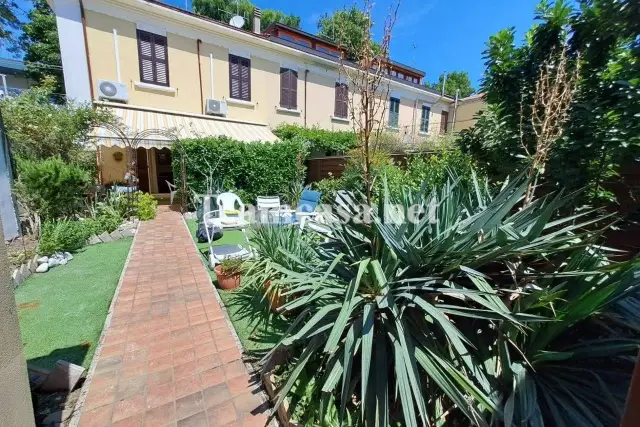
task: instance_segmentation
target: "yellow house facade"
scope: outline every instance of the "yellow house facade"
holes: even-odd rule
[[[246,141],[278,141],[270,130],[283,123],[334,130],[351,130],[354,126],[344,108],[344,95],[357,102],[344,67],[336,57],[323,48],[314,49],[311,43],[259,31],[251,32],[220,23],[159,2],[146,0],[49,0],[57,19],[67,95],[79,101],[88,101],[111,108],[132,134],[150,129],[179,129],[180,137],[223,135]],[[395,71],[387,77],[383,103],[388,103],[384,116],[377,118],[389,131],[396,132],[407,141],[450,130],[452,126],[454,100],[421,85],[418,77],[404,78]],[[166,180],[171,182],[170,159],[171,142],[161,135],[147,137],[138,147],[138,176],[147,180],[140,188],[153,193],[167,192]],[[117,136],[104,131],[98,140],[102,179],[106,183],[122,180],[126,171],[123,160],[116,160],[123,147]],[[208,99],[227,106],[225,110],[207,114]],[[102,85],[112,83],[119,93],[117,97],[106,96]],[[260,28],[259,10],[254,17],[254,28]]]

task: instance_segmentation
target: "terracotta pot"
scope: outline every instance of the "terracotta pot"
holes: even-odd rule
[[[241,279],[241,275],[240,273],[233,275],[229,275],[223,274],[221,265],[217,265],[214,267],[214,271],[216,274],[217,282],[220,288],[227,290],[238,288],[240,285]]]
[[[270,309],[274,312],[277,312],[280,307],[285,304],[285,298],[280,295],[280,290],[277,290],[269,295],[267,295],[267,299],[269,302]],[[263,287],[266,295],[268,291],[271,284],[270,279],[264,283]]]

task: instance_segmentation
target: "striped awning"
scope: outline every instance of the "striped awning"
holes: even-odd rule
[[[244,142],[273,142],[279,140],[266,125],[257,124],[196,115],[190,115],[132,108],[109,107],[121,123],[120,128],[124,130],[128,138],[132,139],[144,132],[145,136],[139,140],[137,147],[154,148],[170,147],[176,139],[164,134],[154,134],[153,130],[159,129],[163,131],[168,131],[179,139],[224,136]],[[126,147],[125,143],[121,137],[108,128],[97,128],[90,140],[97,145]]]

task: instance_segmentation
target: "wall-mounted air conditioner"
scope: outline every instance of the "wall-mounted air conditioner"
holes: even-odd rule
[[[226,101],[222,100],[211,99],[207,99],[205,106],[205,112],[207,115],[211,115],[226,116],[228,112],[227,104]]]
[[[126,85],[122,83],[112,81],[102,80],[98,80],[98,98],[102,100],[116,101],[121,102],[128,102],[128,89]]]

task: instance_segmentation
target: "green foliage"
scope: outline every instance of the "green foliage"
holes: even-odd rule
[[[459,96],[462,97],[466,97],[472,95],[476,90],[471,86],[471,82],[469,78],[468,72],[459,71],[455,71],[450,73],[447,73],[445,89],[445,94],[450,96],[455,97],[458,89],[460,91]],[[438,82],[429,83],[425,83],[425,85],[442,93],[442,87],[444,83],[444,73],[440,75]]]
[[[236,1],[226,0],[194,0],[192,5],[195,13],[220,21],[227,23],[233,15],[238,14],[245,18],[245,22],[243,29],[253,31],[253,13],[255,5],[250,0],[240,0]],[[292,14],[286,14],[281,11],[270,9],[263,9],[261,19],[261,30],[265,30],[271,24],[277,22],[296,28],[300,28],[300,17]]]
[[[18,8],[17,3],[13,1],[3,1],[0,5],[0,46],[4,46],[8,45],[10,46],[15,43],[13,32],[14,31],[19,29],[21,24],[16,15]]]
[[[87,172],[78,166],[67,163],[58,157],[53,157],[43,161],[20,160],[18,165],[19,175],[15,190],[20,200],[24,202],[28,209],[33,212],[37,212],[43,219],[56,219],[74,215],[82,211],[84,199],[93,181]]]
[[[241,274],[244,262],[241,258],[227,257],[222,260],[221,265],[221,271],[223,275],[230,276],[235,276]]]
[[[143,221],[153,219],[156,217],[157,205],[157,200],[150,194],[139,191],[135,193],[134,211],[137,218]]]
[[[306,154],[306,145],[301,139],[286,140],[273,144],[260,142],[246,143],[223,137],[185,140],[175,146],[173,159],[174,177],[180,178],[180,162],[183,155],[186,163],[186,180],[189,188],[199,194],[205,194],[208,186],[209,176],[214,174],[224,191],[234,191],[247,203],[255,203],[256,196],[275,195],[284,196],[291,183],[302,181],[305,172],[304,161]]]
[[[555,188],[575,190],[587,187],[582,201],[601,203],[611,201],[613,195],[604,189],[608,180],[614,180],[621,169],[635,164],[640,146],[640,46],[637,3],[630,0],[615,1],[596,0],[580,3],[580,9],[574,9],[567,1],[542,2],[536,10],[537,22],[526,35],[524,44],[516,45],[514,28],[503,30],[491,37],[485,50],[486,70],[481,89],[489,105],[473,129],[462,133],[461,139],[464,149],[475,154],[493,177],[502,181],[515,167],[524,168],[528,163],[523,145],[532,150],[536,138],[531,125],[531,111],[536,82],[540,74],[541,66],[551,55],[555,59],[566,45],[570,67],[580,61],[580,80],[561,138],[556,142],[548,160],[541,182],[549,191]]]
[[[19,38],[19,46],[24,55],[23,59],[26,63],[25,70],[26,76],[32,81],[42,85],[48,77],[54,80],[52,91],[55,95],[55,99],[63,99],[59,96],[65,93],[56,17],[46,0],[31,0],[32,6],[28,13],[28,20],[22,27],[22,32]]]
[[[343,190],[347,190],[345,181],[341,178],[337,178],[330,176],[329,178],[325,178],[319,181],[312,183],[312,188],[322,193],[320,202],[323,204],[330,203],[334,200],[338,191]]]
[[[101,196],[96,194],[96,199],[89,205],[88,210],[89,216],[97,225],[99,231],[93,234],[99,234],[104,231],[110,233],[116,229],[130,213],[129,202],[125,194],[114,192],[108,192],[102,200],[98,200]]]
[[[42,87],[35,87],[23,92],[19,96],[7,98],[0,103],[7,134],[12,142],[12,149],[17,158],[31,160],[41,160],[56,156],[61,157],[64,162],[75,162],[86,148],[83,143],[94,129],[104,123],[113,120],[113,116],[107,109],[101,108],[94,109],[90,104],[77,104],[70,102],[63,105],[56,105],[51,102],[51,96],[55,82],[48,77]]]
[[[285,140],[290,139],[300,138],[310,143],[309,151],[312,153],[322,151],[323,155],[329,152],[345,152],[354,148],[358,145],[358,141],[353,131],[333,131],[322,129],[318,127],[307,128],[294,124],[287,124],[283,123],[274,129],[273,133],[281,139]]]
[[[356,426],[478,425],[537,426],[549,425],[618,426],[640,341],[640,317],[633,308],[637,301],[640,265],[635,261],[616,263],[608,260],[599,236],[587,231],[591,211],[570,217],[557,217],[563,207],[574,202],[573,196],[548,195],[523,208],[520,203],[530,182],[520,176],[493,192],[473,178],[470,184],[459,183],[455,175],[443,185],[394,196],[386,191],[382,199],[400,207],[410,220],[398,221],[387,215],[389,206],[372,206],[371,221],[363,223],[359,203],[346,196],[333,206],[349,214],[328,223],[330,243],[316,245],[316,257],[299,263],[294,255],[282,262],[273,257],[283,294],[289,297],[281,309],[284,314],[297,316],[280,342],[263,360],[266,367],[275,353],[284,349],[293,355],[292,367],[281,387],[276,407],[286,398],[294,399],[294,386],[305,395],[304,425],[317,425],[334,403],[342,423],[351,418]]]
[[[326,13],[317,21],[318,32],[318,36],[339,45],[345,49],[349,58],[356,58],[362,50],[363,43],[371,42],[373,51],[375,52],[380,50],[379,44],[368,37],[363,37],[363,28],[368,28],[370,32],[373,27],[373,21],[362,11],[354,4],[347,9],[337,10],[330,15]]]
[[[65,219],[56,221],[47,221],[42,224],[41,235],[38,248],[38,253],[45,255],[50,255],[56,252],[75,251],[85,246],[89,237],[100,232],[100,225],[92,220],[77,221]]]

